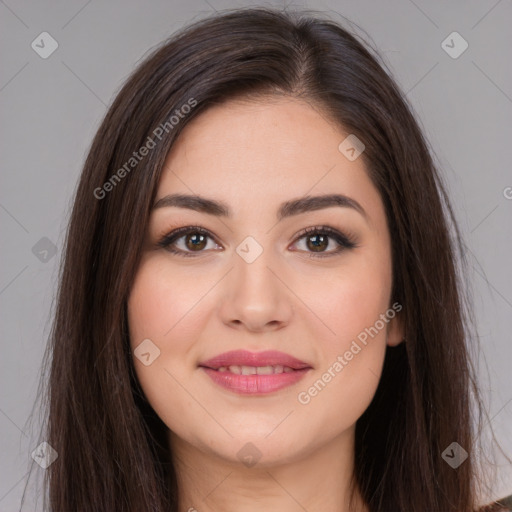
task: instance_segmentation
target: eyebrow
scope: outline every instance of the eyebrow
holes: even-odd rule
[[[341,194],[327,194],[329,195],[308,196],[283,202],[278,209],[277,218],[280,221],[285,218],[308,212],[336,206],[338,207],[351,208],[355,210],[359,213],[368,221],[367,214],[361,205],[354,199]],[[165,207],[176,207],[189,209],[220,217],[232,218],[232,213],[229,207],[226,203],[196,195],[176,194],[171,194],[163,197],[154,203],[153,210]]]

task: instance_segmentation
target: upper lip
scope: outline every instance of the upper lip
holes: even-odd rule
[[[257,367],[281,365],[289,367],[296,370],[311,368],[309,364],[298,359],[288,354],[282,352],[276,351],[250,352],[245,350],[235,350],[220,354],[210,359],[199,364],[199,366],[206,367],[213,369],[217,369],[221,367],[238,366],[250,366]]]

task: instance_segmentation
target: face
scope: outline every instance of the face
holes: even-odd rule
[[[128,310],[131,346],[137,377],[150,404],[168,427],[173,450],[183,444],[208,455],[234,462],[242,461],[245,451],[259,458],[261,464],[291,462],[354,432],[355,423],[368,406],[377,388],[387,345],[398,344],[402,338],[397,305],[391,304],[391,248],[383,203],[366,170],[362,157],[350,161],[338,147],[348,135],[308,104],[294,99],[274,99],[249,102],[231,101],[209,109],[188,124],[168,155],[148,227],[144,253],[130,292]],[[180,204],[164,198],[175,194],[193,195],[220,203],[213,208],[190,202]],[[304,197],[344,196],[335,203],[304,202]],[[241,354],[224,355],[232,351],[247,351]]]

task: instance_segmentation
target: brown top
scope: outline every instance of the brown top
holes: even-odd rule
[[[478,509],[478,512],[512,512],[512,494],[506,497],[489,504]]]

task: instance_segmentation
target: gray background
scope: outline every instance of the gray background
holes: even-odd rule
[[[217,10],[254,5],[285,5],[216,0],[173,1],[75,1],[49,2],[0,0],[1,75],[0,90],[2,163],[0,205],[2,256],[0,287],[2,355],[0,361],[0,511],[17,511],[32,452],[38,443],[38,431],[27,423],[36,395],[42,355],[49,329],[49,319],[70,202],[88,146],[108,105],[126,77],[149,50],[185,24]],[[474,1],[317,1],[306,4],[286,4],[328,12],[331,18],[344,24],[343,15],[365,29],[385,59],[396,79],[409,98],[447,180],[461,229],[472,255],[470,279],[474,286],[476,319],[482,350],[478,359],[482,387],[492,426],[505,451],[512,455],[512,383],[511,360],[512,276],[510,263],[512,203],[511,143],[512,81],[510,62],[512,7],[510,0]],[[49,32],[60,46],[48,59],[42,59],[30,45],[43,31]],[[469,43],[469,48],[456,59],[447,54],[440,44],[455,30]],[[494,497],[512,493],[512,469],[501,459]],[[37,252],[51,247],[45,237],[57,246],[57,254]]]

